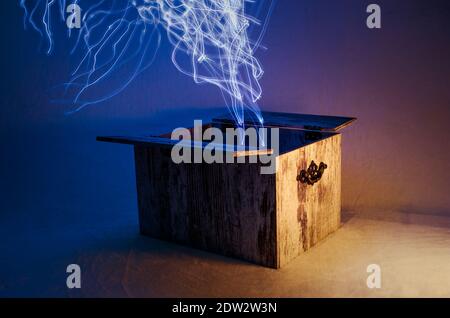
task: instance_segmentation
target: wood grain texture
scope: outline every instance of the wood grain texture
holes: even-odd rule
[[[269,267],[280,268],[303,252],[309,249],[340,226],[341,148],[341,135],[336,133],[306,131],[302,130],[280,129],[280,152],[277,158],[277,173],[273,175],[262,175],[260,163],[219,164],[191,163],[174,164],[171,157],[171,145],[167,138],[161,137],[141,140],[129,137],[128,142],[134,143],[140,227],[142,234],[242,259]],[[297,178],[301,170],[306,170],[313,160],[319,165],[321,161],[328,165],[321,180],[312,186],[301,183]],[[122,142],[126,139],[106,138],[102,141]]]
[[[153,237],[176,242],[225,255],[239,258],[269,267],[277,267],[276,242],[275,175],[260,175],[260,164],[173,164],[170,155],[170,149],[156,146],[152,147],[136,145],[135,150],[140,227],[141,233]]]
[[[341,200],[341,134],[336,134],[315,143],[282,155],[277,158],[278,170],[276,177],[277,233],[278,258],[277,266],[282,267],[300,254],[309,249],[330,234],[339,228],[340,224]],[[319,182],[311,186],[297,181],[297,177],[302,169],[307,169],[312,160],[318,164],[323,161],[328,166]]]
[[[172,162],[169,148],[158,145],[135,145],[136,172],[141,233],[152,237],[176,242],[228,256],[232,256],[273,268],[280,268],[303,252],[309,249],[338,228],[340,224],[341,152],[341,134],[322,134],[323,139],[292,151],[282,154],[276,158],[279,171],[274,175],[260,175],[260,164],[176,164]],[[306,170],[313,160],[318,164],[323,161],[328,166],[320,181],[312,186],[301,183],[296,179],[302,169]]]

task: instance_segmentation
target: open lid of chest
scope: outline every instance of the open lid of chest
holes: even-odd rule
[[[277,149],[277,154],[280,155],[336,135],[337,131],[351,124],[356,119],[349,117],[326,116],[269,112],[261,112],[264,119],[264,134],[259,133],[261,126],[255,125],[256,119],[246,115],[245,125],[246,129],[254,127],[258,133],[256,134],[257,142],[252,142],[249,138],[245,138],[244,142],[239,142],[237,136],[231,140],[225,137],[229,133],[228,128],[235,128],[234,119],[230,114],[214,117],[211,122],[198,127],[185,128],[189,135],[184,134],[181,141],[179,137],[172,139],[172,132],[156,135],[124,136],[107,136],[97,137],[98,141],[129,144],[137,146],[171,148],[175,145],[202,149],[214,147],[214,151],[232,152],[234,157],[272,154],[273,131],[269,128],[278,128]],[[208,128],[216,128],[223,132],[223,140],[205,138],[205,133]],[[261,136],[265,137],[264,142],[260,142]]]
[[[264,127],[273,127],[288,128],[318,131],[330,131],[332,132],[337,131],[348,126],[356,120],[356,118],[350,117],[329,116],[291,113],[271,112],[262,112],[262,116],[264,120]],[[234,124],[234,119],[230,113],[213,118],[213,123]],[[245,118],[245,125],[253,125],[257,119],[248,114]]]

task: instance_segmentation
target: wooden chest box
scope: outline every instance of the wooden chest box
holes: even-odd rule
[[[277,168],[275,174],[261,174],[262,163],[221,163],[174,163],[171,156],[172,147],[179,141],[170,139],[170,134],[157,136],[115,137],[97,137],[99,141],[130,144],[134,147],[140,229],[142,234],[242,259],[273,268],[280,268],[339,228],[341,209],[341,135],[336,131],[352,122],[355,118],[263,112],[266,127],[277,127],[279,132],[279,150],[274,160]],[[223,144],[223,152],[232,152],[234,157],[265,155],[258,149],[229,147]],[[223,130],[233,124],[229,116],[217,117],[202,128],[215,127]],[[206,144],[196,141],[188,146],[204,148]]]

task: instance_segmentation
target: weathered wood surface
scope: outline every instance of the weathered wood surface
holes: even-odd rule
[[[299,129],[311,130],[334,131],[341,129],[351,124],[356,118],[349,117],[329,116],[315,115],[272,112],[261,112],[264,119],[264,126],[269,127],[287,127]],[[213,118],[213,123],[225,123],[229,124],[234,123],[234,118],[229,114],[224,114],[224,115]],[[248,125],[255,125],[255,119],[250,116],[245,116],[245,123]]]
[[[225,255],[239,258],[269,267],[277,267],[275,195],[275,175],[260,175],[260,164],[173,164],[170,155],[170,150],[162,147],[147,147],[136,145],[135,150],[136,170],[140,227],[141,233],[153,237],[176,242]]]
[[[300,254],[309,249],[331,233],[338,229],[340,225],[341,203],[341,135],[337,134],[315,143],[282,155],[278,159],[278,171],[276,177],[277,243],[278,253],[277,266],[282,267]],[[328,165],[321,179],[314,185],[303,184],[296,179],[301,170],[307,170],[312,160],[317,164],[323,162]]]
[[[170,155],[170,150],[163,147],[151,147],[135,146],[136,170],[141,233],[156,238],[172,241],[222,254],[239,258],[269,267],[280,268],[337,229],[340,223],[340,188],[341,176],[340,141],[342,137],[338,134],[329,134],[325,139],[284,154],[277,158],[278,170],[277,175],[260,175],[260,164],[173,164]],[[321,180],[312,186],[301,183],[296,179],[302,169],[307,169],[312,160],[318,163],[325,162],[328,166]]]

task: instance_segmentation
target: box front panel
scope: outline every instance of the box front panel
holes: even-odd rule
[[[137,184],[141,233],[152,237],[180,243],[229,256],[236,257],[270,267],[276,267],[276,251],[275,238],[276,234],[275,211],[275,175],[260,175],[260,164],[176,164],[172,161],[169,149],[135,146]]]

